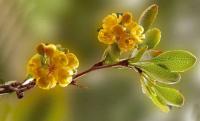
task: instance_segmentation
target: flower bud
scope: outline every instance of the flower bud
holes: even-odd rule
[[[44,54],[44,51],[45,45],[46,44],[42,43],[38,45],[36,49],[39,54],[42,55]]]
[[[51,56],[53,56],[56,50],[56,46],[52,44],[50,44],[46,46],[45,49],[45,54],[50,57]]]

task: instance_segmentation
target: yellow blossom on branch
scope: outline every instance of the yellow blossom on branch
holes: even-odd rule
[[[60,50],[59,49],[56,45],[52,44],[47,44],[41,43],[37,48],[37,52],[29,61],[27,65],[27,73],[36,79],[36,85],[40,88],[45,89],[49,89],[55,87],[57,83],[58,84],[63,87],[64,87],[71,83],[72,79],[72,77],[74,74],[79,65],[79,62],[76,56],[72,53],[67,52]]]
[[[158,5],[154,4],[145,9],[137,22],[131,12],[118,13],[113,13],[105,17],[103,20],[101,28],[98,34],[98,38],[100,42],[108,45],[104,52],[101,60],[82,72],[76,73],[79,65],[79,62],[75,54],[71,53],[68,49],[60,47],[62,45],[46,44],[42,43],[37,46],[37,53],[30,58],[27,65],[27,78],[23,82],[17,81],[11,81],[4,84],[0,84],[0,94],[5,94],[15,92],[18,98],[22,98],[24,96],[24,92],[36,86],[42,89],[49,89],[53,88],[57,85],[64,87],[70,84],[83,88],[86,88],[78,84],[77,79],[93,71],[107,68],[126,69],[134,70],[139,74],[143,93],[148,96],[151,101],[164,112],[168,112],[173,107],[181,107],[184,103],[184,98],[180,91],[169,86],[178,83],[181,78],[181,73],[184,72],[193,67],[197,60],[193,54],[187,51],[183,50],[162,51],[156,49],[156,48],[160,41],[161,37],[161,31],[157,28],[151,28],[155,20],[158,13]]]
[[[118,43],[117,44],[119,48],[122,52],[126,52],[131,50],[135,48],[138,44],[142,42],[142,41],[145,37],[143,33],[143,27],[138,24],[134,19],[131,13],[129,12],[125,12],[120,14],[113,13],[107,16],[103,19],[102,28],[99,32],[98,34],[98,38],[100,42],[106,44],[110,45],[116,43]]]

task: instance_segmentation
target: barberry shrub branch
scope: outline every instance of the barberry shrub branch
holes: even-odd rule
[[[27,77],[24,82],[15,81],[0,85],[0,94],[10,93],[15,92],[19,99],[23,97],[24,92],[34,87],[38,87],[42,89],[48,90],[55,87],[57,85],[64,87],[71,85],[81,86],[76,80],[92,71],[95,71],[102,69],[115,67],[126,68],[136,71],[140,76],[140,81],[143,93],[149,97],[154,104],[164,112],[168,112],[173,107],[181,107],[184,103],[184,97],[178,90],[171,87],[171,86],[180,82],[181,74],[191,68],[196,63],[196,57],[190,52],[183,50],[162,51],[156,48],[161,40],[161,33],[160,29],[152,26],[158,14],[158,5],[154,4],[145,9],[138,20],[133,16],[131,12],[113,13],[108,15],[103,19],[102,24],[98,30],[98,41],[106,45],[106,48],[100,61],[84,71],[80,72],[78,71],[79,61],[75,54],[60,45],[40,43],[37,47],[37,53],[30,58],[27,65]]]

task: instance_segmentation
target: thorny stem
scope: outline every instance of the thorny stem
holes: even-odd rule
[[[31,80],[28,79],[23,82],[15,81],[16,82],[11,82],[8,84],[6,84],[0,85],[0,95],[10,93],[15,92],[17,96],[19,99],[23,98],[25,90],[26,91],[31,89],[36,86],[36,81],[35,79]],[[102,69],[114,67],[118,67],[120,66],[124,67],[128,67],[128,59],[124,60],[123,60],[113,64],[104,65],[104,61],[101,61],[95,64],[90,68],[82,72],[78,73],[75,76],[74,74],[73,81],[69,84],[79,86],[77,83],[77,79],[85,75],[90,72]]]

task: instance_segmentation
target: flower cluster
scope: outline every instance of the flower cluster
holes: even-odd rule
[[[144,31],[143,27],[138,24],[133,18],[132,14],[130,12],[127,12],[123,13],[113,13],[107,16],[103,19],[103,23],[101,28],[98,34],[98,37],[99,41],[105,44],[111,45],[112,44],[117,43],[117,44],[119,48],[122,52],[126,52],[131,50],[136,47],[138,43],[141,43],[145,36],[144,37],[143,31]]]
[[[76,71],[79,65],[79,62],[77,58],[73,53],[69,53],[68,51],[64,51],[64,49],[59,46],[57,46],[53,44],[47,44],[41,43],[37,48],[37,54],[34,55],[29,61],[27,67],[27,71],[29,75],[36,79],[36,85],[41,88],[44,89],[49,89],[55,87],[57,83],[58,84],[62,87],[64,87],[71,83],[72,79],[72,77]]]

